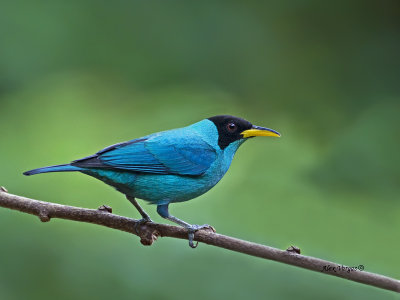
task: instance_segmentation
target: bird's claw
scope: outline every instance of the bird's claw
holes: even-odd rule
[[[143,218],[139,220],[135,223],[135,230],[138,235],[140,235],[139,226],[141,226],[147,223],[152,223],[153,221],[149,218]]]
[[[205,225],[192,225],[189,227],[188,228],[188,235],[189,245],[191,248],[195,248],[198,246],[198,242],[196,242],[196,244],[193,243],[194,239],[194,235],[196,231],[203,229],[209,229],[213,231],[214,232],[216,232],[214,227],[211,226],[207,224],[203,224]]]

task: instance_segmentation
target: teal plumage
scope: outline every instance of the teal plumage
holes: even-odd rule
[[[280,136],[273,130],[256,126],[245,120],[231,116],[216,116],[196,123],[186,127],[152,134],[141,138],[110,146],[91,156],[76,160],[69,164],[47,167],[33,170],[23,173],[29,175],[51,172],[78,171],[96,178],[112,186],[125,195],[132,202],[142,215],[144,223],[151,221],[134,198],[140,198],[158,206],[157,211],[161,216],[188,228],[190,244],[193,248],[193,233],[201,227],[184,222],[170,215],[167,208],[170,203],[186,201],[194,198],[206,192],[218,183],[228,170],[238,148],[250,137],[259,135],[272,136]]]
[[[146,137],[148,139],[131,145],[139,145],[140,152],[126,146],[103,154],[102,159],[107,153],[106,162],[127,162],[122,166],[126,168],[130,161],[137,161],[152,152],[151,161],[155,158],[170,170],[160,168],[156,171],[152,172],[147,169],[140,169],[143,173],[131,173],[101,169],[93,169],[83,172],[99,179],[114,187],[121,192],[127,195],[148,201],[153,204],[163,204],[186,201],[194,198],[206,192],[219,182],[228,170],[236,150],[245,140],[235,142],[223,151],[216,144],[218,132],[209,120],[204,120],[191,126],[179,129],[175,129]],[[179,147],[168,147],[174,142],[179,141]],[[207,135],[202,134],[201,130],[208,131]],[[203,175],[201,176],[181,176],[183,175]],[[151,150],[145,152],[143,148]],[[116,154],[118,159],[114,160]],[[158,172],[162,174],[153,174]]]

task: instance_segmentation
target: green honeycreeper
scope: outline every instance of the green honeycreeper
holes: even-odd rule
[[[243,119],[228,115],[218,115],[198,122],[186,127],[156,133],[110,146],[90,156],[76,160],[68,164],[45,167],[25,172],[24,175],[31,175],[50,172],[62,172],[77,171],[94,177],[113,187],[125,195],[128,200],[134,205],[142,216],[141,223],[151,222],[150,218],[137,202],[136,197],[157,205],[157,211],[160,216],[184,227],[188,230],[189,238],[189,244],[192,248],[196,247],[193,243],[194,233],[200,229],[210,227],[209,225],[191,225],[171,215],[168,209],[170,203],[187,201],[205,193],[218,183],[228,170],[236,151],[247,139],[257,136],[265,136],[280,137],[279,133],[271,129],[256,126]]]

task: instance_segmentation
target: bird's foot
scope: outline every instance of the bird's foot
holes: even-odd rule
[[[216,232],[215,228],[207,224],[203,224],[205,225],[191,225],[187,228],[188,230],[188,235],[189,245],[191,248],[195,248],[198,246],[198,242],[196,242],[196,244],[193,243],[194,237],[195,232],[202,229],[206,229]]]
[[[151,223],[153,222],[148,216],[147,218],[143,218],[137,221],[135,225],[135,230],[138,235],[140,235],[139,226],[141,226],[147,223]]]

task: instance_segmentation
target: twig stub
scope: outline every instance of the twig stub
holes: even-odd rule
[[[300,248],[299,248],[295,246],[292,245],[286,249],[286,251],[298,254],[302,253],[301,252]]]
[[[98,207],[98,210],[101,211],[109,213],[112,213],[112,208],[110,206],[106,205],[100,205],[102,206]]]

